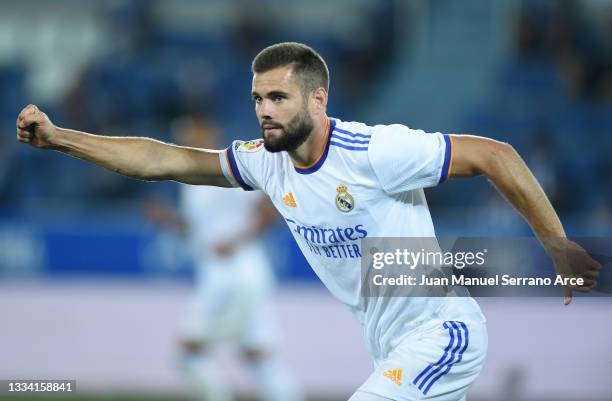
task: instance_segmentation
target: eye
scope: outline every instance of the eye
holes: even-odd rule
[[[260,96],[254,95],[252,97],[253,102],[255,102],[257,104],[261,103],[262,99]]]
[[[274,97],[274,101],[278,103],[282,102],[285,98],[285,97],[281,95],[277,95]]]

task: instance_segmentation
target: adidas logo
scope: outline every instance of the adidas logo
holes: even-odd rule
[[[384,372],[383,375],[387,378],[394,382],[395,384],[399,386],[401,385],[402,373],[402,369],[393,369]]]
[[[298,207],[292,192],[288,192],[283,198],[283,203],[288,206],[294,208]]]

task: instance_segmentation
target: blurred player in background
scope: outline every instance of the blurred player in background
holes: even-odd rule
[[[365,297],[361,292],[361,240],[365,238],[396,237],[435,238],[435,231],[423,189],[443,183],[451,178],[485,175],[525,219],[552,259],[559,274],[569,277],[579,276],[585,281],[565,286],[565,304],[571,302],[572,290],[589,291],[595,286],[600,266],[578,245],[567,240],[563,226],[539,183],[511,145],[479,136],[430,134],[398,124],[374,126],[327,117],[329,74],[325,61],[310,47],[297,43],[281,43],[262,50],[253,61],[252,96],[262,135],[261,139],[235,142],[224,151],[193,149],[166,144],[146,138],[100,136],[57,127],[34,105],[27,106],[17,118],[17,139],[39,148],[56,149],[126,175],[147,180],[174,180],[187,183],[261,190],[268,195],[285,220],[308,262],[328,289],[351,310],[362,326],[367,345],[375,363],[375,370],[349,401],[408,401],[419,400],[462,401],[484,365],[488,341],[485,319],[472,297]],[[574,260],[581,270],[568,269],[568,254],[571,250],[576,255]]]
[[[295,380],[275,354],[275,346],[279,339],[279,325],[271,303],[275,280],[272,269],[261,240],[266,231],[278,220],[278,215],[267,198],[259,193],[247,192],[239,193],[226,189],[200,186],[180,185],[180,209],[176,211],[157,199],[146,203],[146,211],[149,218],[166,229],[176,232],[188,240],[196,269],[196,288],[180,331],[181,367],[198,398],[208,401],[228,401],[234,399],[219,367],[213,364],[210,348],[225,342],[238,346],[256,384],[261,401],[298,401],[304,399]],[[176,142],[184,146],[199,148],[217,148],[220,144],[218,129],[211,117],[201,114],[185,115],[176,121],[172,130]]]

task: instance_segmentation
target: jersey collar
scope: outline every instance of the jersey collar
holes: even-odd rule
[[[333,132],[336,122],[328,117],[326,120],[326,132],[325,145],[322,152],[316,160],[308,165],[299,165],[294,163],[294,167],[295,171],[301,174],[310,174],[315,172],[319,170],[323,164],[327,156],[329,150],[331,134]]]

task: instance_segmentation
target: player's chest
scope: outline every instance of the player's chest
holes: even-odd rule
[[[273,202],[285,219],[290,219],[314,226],[326,226],[331,224],[350,225],[351,221],[362,222],[369,217],[368,208],[376,194],[376,190],[364,179],[359,180],[349,175],[335,174],[325,174],[321,172],[313,175],[289,174],[280,181],[270,195]]]

